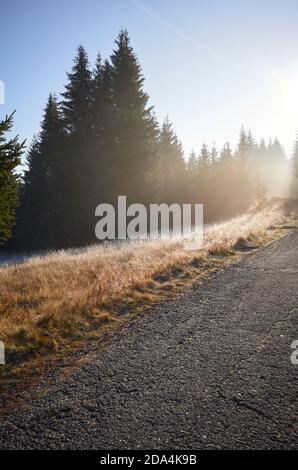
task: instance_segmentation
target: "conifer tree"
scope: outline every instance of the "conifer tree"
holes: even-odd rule
[[[210,220],[216,220],[220,214],[220,218],[227,218],[233,216],[235,213],[235,201],[237,201],[237,194],[235,190],[237,177],[236,168],[236,164],[233,151],[229,141],[227,141],[220,152],[218,163],[214,169],[212,182],[213,188],[212,194],[208,197],[212,202],[210,210]]]
[[[257,147],[257,145],[255,139],[253,137],[251,130],[250,129],[247,135],[247,141],[248,147],[252,149]]]
[[[64,189],[65,175],[62,160],[64,137],[64,128],[56,98],[50,93],[44,112],[44,116],[41,125],[41,131],[38,136],[34,137],[27,156],[27,169],[24,174],[24,186],[22,192],[22,203],[19,212],[20,219],[16,228],[16,235],[18,247],[25,249],[31,249],[54,248],[64,244],[58,227],[63,226],[63,215],[61,211]]]
[[[200,202],[206,204],[208,199],[208,193],[213,190],[210,185],[211,169],[211,156],[206,143],[203,143],[198,159],[198,179],[197,181],[199,198]]]
[[[132,48],[127,31],[121,31],[116,42],[116,48],[111,57],[113,69],[113,93],[115,117],[116,146],[115,151],[115,163],[114,186],[117,194],[125,194],[130,201],[147,201],[151,199],[152,193],[149,186],[149,175],[156,151],[157,127],[153,112],[153,108],[148,106],[148,96],[143,89],[144,80],[139,62]]]
[[[185,184],[185,165],[182,147],[173,129],[172,124],[167,117],[163,123],[158,142],[158,161],[159,165],[162,191],[161,189],[160,198],[161,202],[172,203],[181,201]]]
[[[197,167],[198,159],[196,154],[194,150],[192,149],[190,153],[189,158],[187,164],[187,168],[188,172],[194,172]]]
[[[188,160],[186,163],[186,171],[185,188],[186,202],[193,203],[197,201],[198,197],[198,157],[194,149],[192,149],[189,156]]]
[[[0,121],[0,244],[6,241],[11,235],[12,229],[15,223],[15,212],[18,202],[18,194],[19,176],[15,171],[17,167],[21,162],[21,156],[23,152],[24,143],[20,144],[17,137],[7,140],[6,133],[10,131],[13,125],[13,114],[6,116],[4,120]]]
[[[94,240],[94,187],[92,183],[94,176],[94,160],[96,156],[94,152],[94,133],[92,117],[92,98],[93,94],[92,83],[92,74],[89,68],[88,56],[84,48],[79,45],[74,61],[72,72],[68,74],[68,83],[63,94],[62,110],[65,126],[68,133],[64,151],[64,164],[66,175],[64,191],[64,228],[65,242],[72,246],[85,244]]]
[[[102,64],[100,56],[98,56],[95,69],[93,73],[93,89],[92,114],[94,133],[94,149],[95,155],[94,164],[93,181],[96,186],[94,193],[96,194],[95,207],[101,202],[108,202],[114,199],[113,191],[114,177],[116,170],[115,155],[116,141],[114,104],[112,90],[112,68],[110,64],[107,60]]]
[[[74,60],[74,64],[71,72],[66,74],[69,81],[65,87],[65,92],[61,94],[64,98],[62,105],[64,120],[67,130],[72,134],[76,134],[90,131],[91,123],[91,117],[92,75],[89,66],[88,57],[84,48],[80,45],[77,50],[77,53]]]
[[[232,160],[233,156],[233,152],[231,148],[230,143],[228,140],[224,145],[220,153],[220,157],[221,161],[227,162]]]
[[[286,158],[285,152],[282,146],[277,138],[275,138],[273,142],[270,146],[269,153],[270,164],[283,164]]]
[[[209,168],[211,161],[211,156],[207,146],[206,143],[203,143],[200,153],[199,158],[199,172],[207,172],[205,171]]]
[[[102,60],[100,54],[98,54],[96,61],[95,67],[92,76],[92,90],[91,109],[92,125],[93,123],[94,132],[96,136],[100,136],[104,125],[104,116],[102,102],[103,101],[102,97],[103,91],[102,92],[103,84],[103,67]]]
[[[238,147],[236,153],[237,158],[235,162],[236,175],[235,196],[235,213],[245,212],[250,206],[253,200],[254,194],[254,173],[256,149],[256,144],[250,131],[247,134],[242,126],[240,133]]]
[[[218,156],[218,152],[215,144],[215,141],[212,146],[210,158],[211,160],[211,164],[214,165],[217,161]]]
[[[258,149],[259,153],[265,155],[267,151],[267,148],[266,143],[264,139],[265,138],[261,138],[260,142],[259,143]]]
[[[238,145],[237,152],[237,156],[243,159],[247,157],[248,145],[248,139],[247,135],[243,126],[242,125],[240,132]]]
[[[43,121],[41,125],[41,132],[39,138],[42,163],[44,170],[44,179],[45,187],[43,192],[44,196],[44,205],[43,210],[47,214],[44,218],[43,235],[43,246],[53,248],[59,247],[64,245],[61,233],[61,229],[64,225],[64,214],[63,210],[64,188],[67,177],[67,169],[64,164],[64,152],[66,140],[66,136],[64,124],[56,97],[50,94],[45,109]]]
[[[43,199],[41,195],[44,191],[44,187],[45,179],[41,176],[45,173],[42,163],[40,147],[40,142],[36,134],[32,140],[26,158],[27,169],[24,171],[23,182],[20,193],[21,202],[17,212],[17,223],[14,232],[14,236],[12,242],[13,249],[30,250],[40,248],[39,241],[42,236],[40,232],[40,225],[39,225],[41,214],[43,213],[40,202]]]

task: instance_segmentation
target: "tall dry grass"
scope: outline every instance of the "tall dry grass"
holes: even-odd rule
[[[269,226],[280,224],[283,220],[283,213],[278,209],[270,209],[259,213],[243,215],[227,222],[207,227],[205,232],[203,249],[197,252],[185,251],[183,241],[135,243],[119,249],[99,246],[88,248],[84,253],[74,254],[63,251],[31,259],[22,265],[0,268],[0,340],[4,341],[9,360],[12,362],[61,347],[67,347],[71,343],[82,338],[106,323],[116,319],[122,302],[133,305],[139,301],[150,301],[150,289],[158,279],[158,276],[167,274],[169,278],[176,269],[183,271],[196,259],[197,261],[210,259],[210,254],[224,254],[232,250],[236,242],[241,238],[248,240],[261,240]]]

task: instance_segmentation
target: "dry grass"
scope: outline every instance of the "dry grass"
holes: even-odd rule
[[[97,330],[103,325],[117,320],[120,314],[139,304],[149,303],[155,300],[157,291],[164,288],[164,282],[169,291],[171,280],[186,273],[192,265],[198,274],[215,266],[216,262],[210,255],[232,253],[234,245],[240,238],[262,242],[269,226],[276,225],[284,222],[282,212],[276,208],[257,213],[245,215],[224,223],[211,226],[206,230],[203,250],[196,252],[186,251],[182,241],[137,243],[120,249],[97,247],[91,247],[83,254],[71,254],[63,251],[32,259],[22,265],[0,268],[0,339],[5,342],[8,361],[14,364],[44,353],[71,346]]]

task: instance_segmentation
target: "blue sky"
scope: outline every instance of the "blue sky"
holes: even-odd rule
[[[49,92],[61,92],[66,81],[66,71],[70,70],[76,47],[81,44],[87,49],[92,65],[98,52],[105,58],[111,54],[118,31],[122,28],[128,28],[135,51],[139,57],[146,80],[145,87],[159,119],[169,115],[184,146],[187,155],[192,148],[198,151],[203,141],[211,145],[214,140],[220,147],[228,138],[235,146],[241,124],[252,130],[256,138],[278,136],[289,154],[298,126],[298,0],[249,0],[205,0],[53,0],[49,2],[38,0],[11,0],[1,5],[0,78],[5,84],[6,104],[0,106],[0,116],[17,109],[14,131],[30,141],[34,133],[38,132],[43,109]]]

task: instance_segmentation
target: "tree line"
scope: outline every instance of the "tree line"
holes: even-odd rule
[[[168,118],[160,125],[157,120],[147,94],[144,90],[144,79],[139,61],[133,50],[127,31],[120,31],[115,48],[109,60],[103,60],[99,54],[93,71],[90,67],[87,53],[82,46],[78,47],[72,70],[67,74],[68,80],[60,99],[51,93],[46,104],[39,134],[33,140],[27,153],[27,166],[21,181],[14,175],[14,184],[20,198],[20,203],[16,213],[17,221],[7,247],[19,250],[34,250],[86,245],[95,241],[95,208],[102,202],[116,205],[118,195],[126,195],[128,204],[136,202],[144,204],[157,203],[203,203],[205,207],[205,221],[209,222],[233,216],[247,210],[255,200],[261,205],[266,196],[266,180],[270,166],[285,161],[284,151],[277,139],[267,145],[263,141],[256,143],[251,133],[241,129],[237,150],[233,151],[228,141],[220,151],[214,145],[210,150],[205,143],[197,154],[193,151],[186,162],[182,146]],[[24,148],[15,142],[15,159],[13,165],[14,169]],[[14,224],[14,215],[10,216],[10,225]],[[10,232],[0,226],[0,233]],[[11,215],[16,205],[11,203]]]

